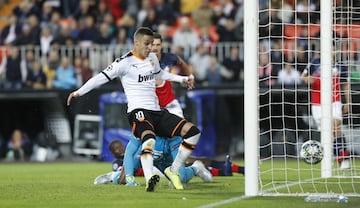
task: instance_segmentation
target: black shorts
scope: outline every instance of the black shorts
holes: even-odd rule
[[[160,111],[154,111],[143,109],[136,109],[132,111],[128,114],[129,123],[132,127],[132,131],[135,137],[140,138],[142,132],[146,130],[150,130],[154,131],[157,136],[171,138],[175,136],[180,136],[180,131],[178,131],[186,122],[186,120],[174,114],[171,114],[168,110],[164,109]]]

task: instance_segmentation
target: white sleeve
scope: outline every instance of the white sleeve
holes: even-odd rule
[[[77,94],[81,96],[96,88],[109,81],[109,80],[102,72],[98,74],[89,79],[84,85],[74,92]]]
[[[74,92],[77,93],[81,96],[98,87],[112,80],[117,77],[119,77],[122,73],[124,63],[119,60],[121,59],[116,59],[115,61],[108,66],[101,72],[90,79],[80,88],[76,91]]]
[[[155,68],[157,72],[156,72],[155,76],[156,80],[164,80],[177,82],[181,83],[184,82],[184,79],[188,79],[188,77],[186,76],[181,76],[173,74],[170,73],[166,71],[161,69],[159,61],[155,53],[152,53],[148,55],[153,60],[155,64]]]
[[[172,74],[166,71],[162,70],[161,69],[157,75],[156,73],[156,79],[159,80],[164,80],[177,82],[181,83],[188,79],[188,76],[182,76],[174,74]]]

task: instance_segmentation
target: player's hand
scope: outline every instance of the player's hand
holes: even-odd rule
[[[194,89],[195,85],[195,79],[193,75],[191,74],[186,78],[188,79],[184,79],[184,82],[189,90]]]
[[[67,105],[69,106],[71,102],[72,99],[81,96],[75,92],[71,92],[73,93],[70,93],[67,99]]]

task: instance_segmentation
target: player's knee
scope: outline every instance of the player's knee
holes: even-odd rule
[[[197,127],[193,126],[192,126],[183,137],[183,141],[182,145],[189,149],[193,150],[197,144],[200,138],[200,131]]]
[[[192,125],[186,132],[183,137],[183,139],[185,139],[189,138],[198,134],[200,134],[200,131],[196,126]]]
[[[155,139],[154,135],[148,134],[143,137],[142,148],[142,153],[141,153],[142,155],[147,154],[152,154],[155,144]]]

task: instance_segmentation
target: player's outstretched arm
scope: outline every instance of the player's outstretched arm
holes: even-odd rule
[[[71,100],[74,98],[81,96],[96,88],[109,81],[104,74],[100,73],[90,79],[81,87],[77,90],[73,92],[70,93],[67,99],[67,103],[68,107],[71,103]]]
[[[161,69],[157,75],[156,79],[171,81],[172,81],[185,84],[189,90],[194,88],[195,85],[194,80],[194,76],[192,75],[186,76],[182,76],[174,74],[172,74],[166,71],[162,70]]]

